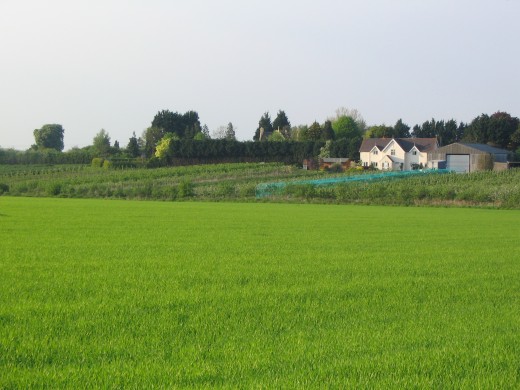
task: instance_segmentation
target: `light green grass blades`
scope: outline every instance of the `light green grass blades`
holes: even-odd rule
[[[0,388],[120,388],[182,387],[273,388],[518,388],[520,384],[520,211],[464,209],[262,204],[186,203],[14,198],[0,197]]]

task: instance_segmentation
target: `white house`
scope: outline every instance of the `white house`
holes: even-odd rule
[[[420,167],[426,167],[428,159],[428,153],[433,151],[438,148],[437,138],[371,138],[364,139],[360,148],[360,159],[364,167],[372,166],[380,170],[409,170],[416,169]]]

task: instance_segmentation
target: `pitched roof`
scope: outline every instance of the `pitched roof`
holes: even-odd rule
[[[409,152],[415,145],[420,152],[426,152],[434,150],[437,148],[437,139],[435,138],[371,138],[367,139],[364,139],[360,148],[359,152],[370,152],[376,145],[381,151],[394,139],[405,152]]]
[[[390,138],[369,138],[367,139],[363,139],[362,143],[360,147],[360,152],[370,152],[376,146],[379,150],[383,150],[392,139]]]

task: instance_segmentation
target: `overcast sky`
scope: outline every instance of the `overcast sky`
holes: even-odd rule
[[[269,111],[273,120],[279,109],[284,109],[293,125],[322,122],[342,106],[359,111],[369,125],[382,124],[392,125],[400,118],[410,126],[431,119],[453,119],[466,122],[483,113],[491,114],[500,110],[520,117],[520,0],[130,0],[0,0],[0,147],[28,148],[34,141],[33,130],[47,123],[61,123],[65,130],[65,148],[90,145],[95,134],[103,128],[124,147],[134,131],[139,137],[158,111],[164,109],[181,112],[195,110],[211,131],[231,121],[237,129],[238,139],[252,139],[262,113]]]

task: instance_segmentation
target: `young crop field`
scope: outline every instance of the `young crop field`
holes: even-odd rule
[[[173,388],[177,387],[276,388],[516,388],[520,387],[520,211],[512,210],[258,203],[152,202],[87,199],[30,198],[2,196],[0,200],[0,388]]]
[[[499,172],[486,171],[467,174],[427,174],[402,178],[392,178],[387,180],[348,182],[325,186],[300,183],[316,179],[341,178],[364,175],[363,171],[352,170],[344,173],[317,171],[306,171],[294,166],[288,166],[278,163],[237,163],[149,169],[104,169],[78,165],[40,166],[36,165],[18,166],[0,165],[0,195],[40,197],[122,199],[175,201],[184,200],[200,200],[204,201],[225,200],[255,201],[258,186],[264,183],[283,184],[283,190],[262,197],[262,201],[288,202],[389,205],[414,205],[471,206],[514,209],[520,209],[520,168]],[[369,176],[375,174],[368,171]]]
[[[18,166],[0,165],[0,193],[19,196],[94,198],[137,199],[143,200],[224,199],[255,199],[255,186],[261,181],[288,180],[304,177],[313,178],[328,174],[324,172],[306,171],[278,163],[242,163],[159,168],[155,169],[103,169],[80,165],[42,166]]]

